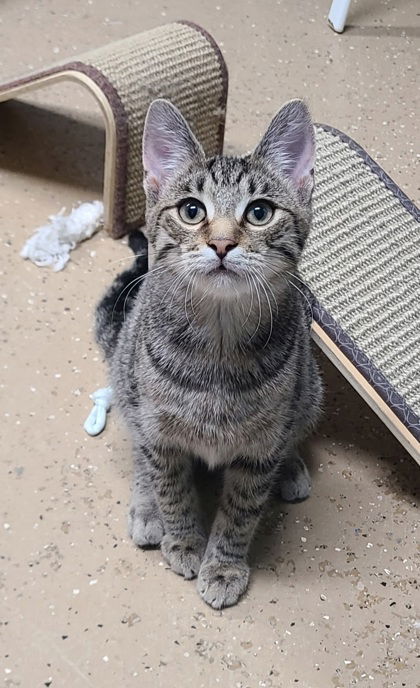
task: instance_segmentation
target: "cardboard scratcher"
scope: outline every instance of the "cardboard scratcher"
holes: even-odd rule
[[[336,129],[323,125],[316,125],[317,157],[315,173],[314,210],[313,228],[303,255],[300,272],[313,296],[313,339],[396,436],[411,455],[420,462],[420,211],[356,142]]]
[[[181,21],[144,32],[89,52],[67,62],[61,62],[43,70],[0,85],[0,102],[15,98],[32,90],[65,80],[78,82],[87,88],[97,100],[104,116],[106,138],[104,183],[105,228],[115,239],[141,225],[144,219],[145,201],[142,188],[141,143],[144,120],[150,102],[157,97],[167,98],[179,107],[191,125],[209,156],[222,152],[227,91],[227,70],[220,50],[211,36],[196,24]]]

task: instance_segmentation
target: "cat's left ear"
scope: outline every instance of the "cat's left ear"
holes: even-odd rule
[[[180,111],[169,101],[162,99],[156,99],[151,103],[145,121],[143,139],[143,166],[145,175],[144,184],[146,192],[150,196],[157,197],[163,186],[180,172],[186,166],[194,160],[205,160],[205,155],[203,150]]]
[[[306,202],[310,200],[313,188],[313,172],[315,160],[315,140],[314,129],[309,109],[304,100],[296,99],[285,104],[273,119],[263,138],[253,153],[253,157],[262,157],[278,172],[280,176],[288,178],[297,190],[302,200]]]

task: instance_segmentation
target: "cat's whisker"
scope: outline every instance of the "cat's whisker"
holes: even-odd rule
[[[195,306],[198,307],[207,297],[210,291],[210,287],[208,287],[205,291],[203,295],[198,302],[196,302]]]
[[[167,293],[172,291],[172,295],[171,300],[168,307],[168,312],[171,313],[172,306],[175,296],[179,289],[184,279],[188,274],[190,270],[190,266],[186,266],[181,273],[175,282],[175,284],[170,287],[165,293],[164,298],[163,296],[162,301],[164,301]]]
[[[192,284],[190,292],[190,300],[191,310],[193,314],[194,317],[196,317],[196,313],[194,307],[193,299],[194,283],[197,276],[195,273],[193,276]]]
[[[122,289],[114,303],[114,304],[111,315],[111,323],[113,323],[114,319],[115,310],[120,299],[126,290],[132,285],[136,285],[144,279],[147,275],[147,272],[146,274],[135,278],[127,285]]]
[[[299,287],[285,278],[289,285],[294,287],[303,297],[307,303],[309,307],[311,314],[312,319],[314,319],[312,305],[309,300],[307,296],[299,288]]]
[[[288,274],[291,278],[295,278],[297,280],[303,285],[310,291],[310,289],[306,282],[297,274],[289,271],[290,270],[285,270],[282,264],[278,264],[264,257],[264,264],[273,272],[278,276],[282,276],[282,272]],[[274,268],[272,267],[274,264]]]
[[[188,268],[184,267],[181,271],[181,272],[175,279],[175,285],[171,284],[165,292],[161,300],[162,304],[165,300],[167,296],[172,290],[174,286],[178,284],[179,281],[182,281],[183,276],[188,273]],[[172,305],[172,300],[171,303]]]
[[[290,276],[295,278],[296,279],[301,283],[309,290],[310,290],[309,287],[305,281],[301,279],[298,275],[294,273],[290,273],[289,271],[286,271]]]
[[[272,260],[268,260],[265,256],[263,261],[259,261],[259,265],[261,265],[271,270],[277,277],[281,277],[282,275],[285,271],[284,267],[284,263],[280,261],[276,262]]]
[[[247,316],[245,320],[242,324],[242,328],[245,326],[249,319],[252,311],[254,298],[253,291],[254,291],[253,286],[249,277],[247,273],[245,273],[245,276],[249,285],[250,289],[251,301]]]
[[[270,329],[268,337],[263,347],[264,348],[266,347],[270,340],[272,335],[273,329],[273,314],[269,297],[264,285],[262,281],[259,280],[258,274],[255,269],[253,271],[254,275],[258,282],[261,286],[264,292],[269,310],[270,314]]]
[[[194,279],[195,275],[195,273],[193,273],[190,278],[187,285],[185,292],[184,305],[184,310],[187,321],[192,330],[193,326],[189,318],[188,313],[187,305],[189,288],[193,279]]]
[[[194,317],[198,316],[197,315],[197,313],[195,311],[195,309],[193,299],[193,293],[195,282],[195,281],[197,278],[197,273],[195,273],[193,279],[193,281],[190,294],[191,294],[191,307]],[[206,294],[208,294],[208,290],[207,289]],[[202,298],[199,303],[203,300]]]
[[[294,278],[297,280],[310,292],[310,288],[309,287],[297,274],[289,272],[290,271],[285,271],[292,279]],[[306,294],[302,291],[292,282],[292,283],[295,287],[295,288],[299,290],[305,298],[309,305],[311,306]]]
[[[147,256],[147,250],[143,253],[136,254],[130,253],[129,255],[122,258],[116,259],[109,262],[108,265],[113,265],[116,263],[118,263],[139,258]]]
[[[252,274],[250,274],[250,277],[255,287],[255,290],[257,295],[259,308],[259,315],[258,322],[256,328],[253,333],[249,339],[250,342],[257,333],[261,324],[262,316],[262,312],[261,301],[259,292],[258,287]]]
[[[232,287],[235,292],[239,306],[242,310],[244,312],[243,306],[240,299],[240,295],[238,290],[235,284],[232,284]]]
[[[183,278],[185,277],[187,273],[185,271],[167,291],[168,294],[171,294],[171,298],[168,307],[168,314],[171,315],[172,313],[172,305],[176,294],[182,283]],[[162,302],[166,299],[164,298],[166,297],[162,298]]]
[[[276,297],[268,281],[264,275],[260,269],[259,271],[256,267],[254,268],[265,285],[270,292],[271,295],[273,299],[273,302],[276,308],[276,314],[278,317],[278,305]]]
[[[126,315],[126,305],[130,294],[137,285],[140,280],[158,270],[158,268],[154,268],[156,269],[149,271],[144,275],[140,277],[135,280],[133,280],[134,284],[133,285],[129,290],[125,298],[123,306],[123,318],[125,323]],[[161,268],[166,267],[169,271],[170,267],[171,266],[163,265],[165,266],[161,266]],[[127,287],[131,285],[127,285]]]
[[[164,270],[164,269],[169,270],[171,267],[171,263],[166,265],[158,266],[147,272],[143,275],[137,277],[128,284],[122,289],[114,303],[111,316],[111,322],[113,322],[115,310],[120,299],[123,295],[126,290],[134,283],[138,283],[154,273]],[[173,261],[173,264],[176,264],[176,261]]]
[[[125,297],[123,307],[123,319],[125,323],[126,317],[126,307],[127,301],[130,295],[130,294],[136,287],[139,282],[139,278],[137,281],[135,279],[133,286],[132,285]]]
[[[272,262],[271,265],[269,260],[265,259],[264,263],[268,269],[275,273],[277,276],[282,278],[287,284],[291,284],[284,275],[283,273],[288,274],[291,278],[295,278],[300,282],[308,289],[309,289],[308,285],[296,274],[289,271],[285,270],[276,265],[277,270],[272,267]],[[293,283],[293,286],[304,296],[308,303],[310,306],[310,304],[305,294]]]

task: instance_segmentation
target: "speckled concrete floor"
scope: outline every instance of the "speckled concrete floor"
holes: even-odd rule
[[[252,554],[254,569],[250,590],[238,606],[219,613],[200,602],[192,582],[186,582],[169,572],[158,551],[138,552],[126,537],[126,514],[129,492],[130,454],[127,436],[112,415],[105,434],[90,440],[81,427],[89,406],[88,393],[104,382],[104,367],[91,335],[92,311],[96,299],[127,254],[127,247],[100,234],[74,252],[71,264],[60,274],[37,268],[18,257],[23,240],[51,213],[76,201],[100,196],[103,137],[96,108],[80,88],[61,85],[31,96],[26,103],[0,106],[1,348],[2,442],[1,639],[2,679],[5,686],[66,688],[132,686],[253,688],[257,687],[346,688],[357,685],[385,688],[415,687],[417,574],[414,560],[418,468],[374,415],[328,363],[322,362],[328,390],[325,418],[306,450],[314,481],[313,497],[300,505],[275,504],[263,523]],[[307,95],[316,119],[337,125],[361,142],[413,199],[419,196],[414,173],[416,48],[420,31],[419,10],[414,0],[353,0],[349,29],[341,38],[328,30],[325,19],[329,3],[218,0],[197,2],[193,10],[185,0],[150,5],[136,0],[61,0],[26,3],[3,0],[0,21],[0,73],[7,77],[171,19],[186,17],[205,25],[221,43],[230,68],[231,83],[227,135],[228,151],[249,149],[282,101],[294,95]]]

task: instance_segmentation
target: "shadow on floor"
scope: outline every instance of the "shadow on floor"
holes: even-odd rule
[[[387,22],[395,16],[387,6],[382,5],[378,2],[363,2],[361,3],[351,3],[348,18],[350,22],[346,27],[345,31],[347,32],[353,29],[359,29],[367,35],[377,35],[400,36],[402,32],[408,31],[406,35],[414,35],[415,27],[387,27]],[[398,5],[398,11],[402,14],[410,15],[411,5],[409,0],[399,0]],[[368,34],[369,30],[374,30],[376,33]],[[389,28],[391,33],[387,33]],[[350,23],[355,22],[355,24]]]
[[[416,27],[403,26],[369,25],[362,25],[348,24],[345,29],[345,34],[356,36],[377,37],[415,38],[420,38],[420,29]]]
[[[418,499],[420,488],[420,470],[414,459],[409,455],[398,441],[371,409],[367,404],[324,355],[318,354],[325,385],[325,407],[323,417],[317,431],[318,435],[330,438],[338,445],[345,447],[353,445],[358,450],[357,454],[361,456],[361,460],[365,465],[367,460],[380,462],[389,481],[393,475],[394,491],[402,498]]]
[[[81,187],[97,192],[102,192],[103,178],[105,133],[104,129],[68,113],[41,107],[16,100],[0,103],[0,168],[30,176],[35,176],[76,187]]]
[[[283,577],[293,575],[293,568],[305,554],[300,551],[298,533],[301,534],[301,525],[296,525],[295,520],[298,514],[301,520],[308,519],[313,525],[314,532],[321,538],[324,519],[324,501],[346,501],[351,493],[346,477],[362,475],[376,487],[379,494],[389,495],[400,504],[402,511],[409,502],[419,504],[420,488],[420,473],[418,465],[358,394],[322,353],[317,352],[325,385],[325,397],[324,414],[315,434],[308,441],[302,452],[313,479],[313,496],[301,506],[282,502],[275,498],[262,522],[251,549],[250,558],[253,566],[273,572],[278,575],[277,565],[282,567]],[[340,521],[328,523],[328,544],[340,539],[341,532]],[[320,461],[325,465],[332,463],[337,470],[318,472]],[[345,457],[347,450],[351,464],[347,464]],[[282,539],[288,544],[283,547],[278,545]]]

